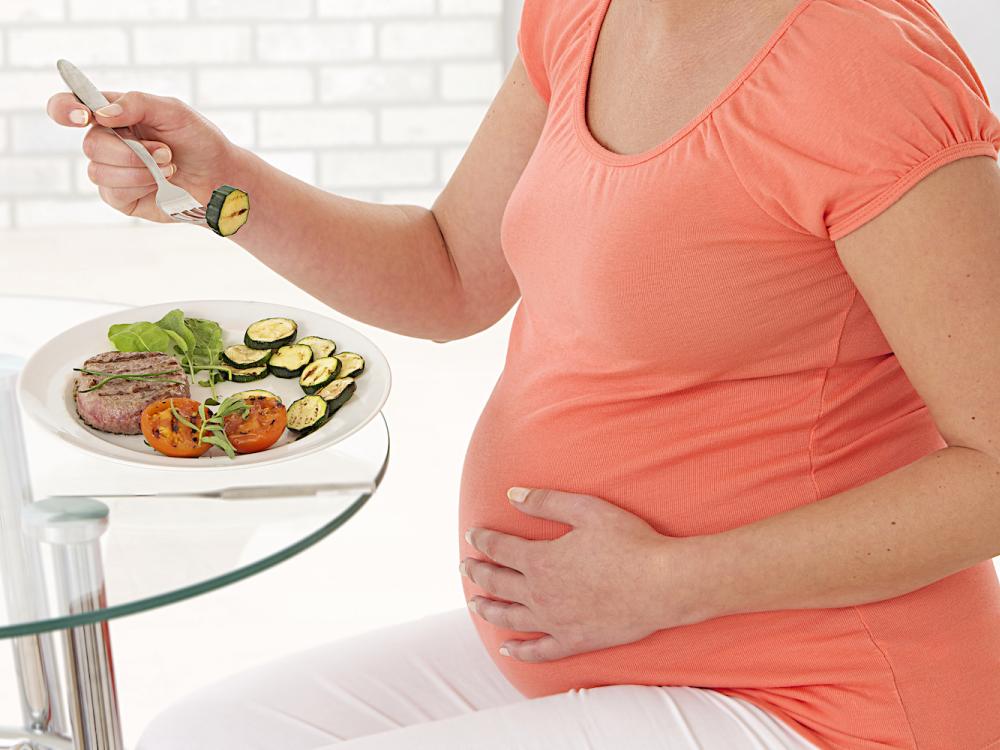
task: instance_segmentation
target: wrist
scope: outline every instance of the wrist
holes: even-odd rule
[[[680,555],[674,550],[671,565],[676,569],[670,574],[674,588],[678,587],[678,569],[682,571],[680,579],[680,594],[686,600],[687,624],[692,624],[736,613],[740,610],[733,594],[734,590],[731,564],[732,555],[726,553],[727,545],[722,534],[706,534],[687,537],[669,537],[669,544],[680,544]]]
[[[215,189],[225,185],[232,186],[250,195],[250,212],[245,226],[241,227],[240,232],[227,237],[235,241],[246,235],[254,222],[255,215],[260,213],[260,203],[254,200],[262,197],[258,188],[265,182],[260,175],[262,168],[267,166],[265,162],[247,149],[229,143],[218,159],[210,178],[211,186],[207,188],[207,195],[202,202],[206,206]]]
[[[215,190],[225,184],[250,192],[246,184],[253,179],[252,153],[227,142],[213,146],[207,155],[200,157],[207,165],[181,166],[170,181],[186,190],[203,205],[207,206]]]
[[[258,174],[260,170],[258,162],[262,161],[250,151],[234,144],[230,144],[223,159],[221,159],[217,175],[217,186],[227,184],[249,193],[258,181]]]

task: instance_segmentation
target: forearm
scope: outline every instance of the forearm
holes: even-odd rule
[[[432,211],[420,207],[384,205],[358,201],[330,194],[287,175],[242,148],[234,155],[234,165],[226,180],[251,194],[250,220],[232,239],[278,273],[331,307],[361,322],[409,336],[434,339],[458,338],[465,318],[460,280]]]
[[[886,599],[908,593],[1000,553],[1000,459],[966,447],[947,447],[855,488],[750,524],[699,538],[708,618],[730,614],[782,609],[843,607]]]

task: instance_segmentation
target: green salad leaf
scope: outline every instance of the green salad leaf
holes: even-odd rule
[[[173,309],[155,323],[146,321],[113,325],[109,328],[108,337],[113,346],[119,351],[136,352],[161,352],[178,355],[182,364],[192,375],[199,370],[216,365],[224,346],[221,326],[216,322],[203,319],[185,317],[181,309]]]
[[[222,328],[217,322],[195,318],[185,318],[184,322],[191,333],[193,342],[188,352],[191,361],[194,366],[207,366],[216,364],[224,347]]]
[[[108,337],[113,346],[119,351],[126,352],[160,352],[173,354],[176,340],[166,331],[155,324],[148,322],[138,322],[130,324],[117,324],[110,327],[108,333]]]
[[[196,339],[194,334],[186,323],[183,312],[179,309],[174,309],[166,314],[156,325],[163,330],[174,339],[175,343],[182,354],[187,354],[193,349],[196,343]]]

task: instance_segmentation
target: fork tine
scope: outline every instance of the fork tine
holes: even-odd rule
[[[156,203],[164,212],[173,215],[196,209],[204,208],[197,200],[186,191],[166,181],[158,188],[156,196]]]
[[[158,187],[156,197],[156,204],[175,221],[193,224],[206,224],[206,207],[204,206],[186,191],[171,183],[167,182]]]

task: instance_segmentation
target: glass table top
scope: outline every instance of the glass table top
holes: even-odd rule
[[[91,623],[158,607],[233,583],[282,562],[323,539],[352,517],[374,493],[386,470],[389,452],[388,428],[381,414],[356,433],[325,451],[275,465],[197,474],[133,467],[100,459],[68,446],[21,414],[33,498],[88,494],[109,508],[108,525],[100,540],[106,602],[96,611],[72,613],[60,586],[51,543],[30,537],[21,527],[21,503],[4,496],[0,502],[0,565],[0,639]],[[122,305],[94,301],[0,296],[0,314],[7,320],[30,320],[32,325],[5,335],[0,351],[8,363],[27,356],[50,337],[83,320],[120,309]],[[231,499],[180,496],[224,488],[298,484],[357,484],[354,490],[296,497]],[[153,492],[174,494],[151,497],[129,497]],[[5,434],[12,427],[0,425]]]

